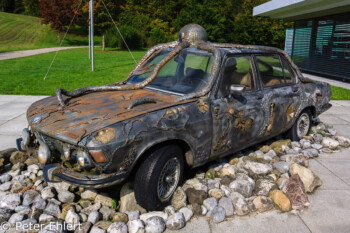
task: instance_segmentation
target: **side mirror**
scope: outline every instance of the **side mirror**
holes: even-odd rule
[[[244,85],[230,85],[229,92],[230,95],[242,95],[244,94],[246,90],[246,86]]]

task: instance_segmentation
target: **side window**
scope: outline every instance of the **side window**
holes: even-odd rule
[[[262,56],[258,55],[257,57],[256,55],[258,67],[260,74],[261,80],[263,84],[264,87],[275,86],[280,85],[285,83],[284,80],[283,68],[282,68],[279,57],[278,55],[272,56]]]
[[[292,70],[289,64],[285,59],[281,59],[282,61],[283,68],[285,80],[286,83],[289,84],[294,82],[294,78]]]
[[[219,91],[219,95],[224,96],[228,94],[229,89],[230,85],[234,84],[235,85],[245,85],[247,90],[255,89],[256,86],[255,81],[252,70],[252,67],[251,56],[233,56],[235,57],[230,57],[226,59],[225,66],[224,64],[223,78]]]

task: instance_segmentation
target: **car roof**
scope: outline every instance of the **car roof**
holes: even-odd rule
[[[276,53],[280,54],[280,52],[274,51],[270,51],[262,49],[248,48],[222,48],[218,47],[222,55],[231,54],[258,54],[256,53],[263,54],[267,54]]]

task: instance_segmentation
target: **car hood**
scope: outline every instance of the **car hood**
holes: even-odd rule
[[[110,125],[136,116],[164,108],[169,107],[183,103],[175,102],[180,97],[172,95],[168,95],[146,90],[101,92],[96,92],[67,100],[66,107],[60,108],[59,103],[55,95],[36,102],[30,106],[27,112],[27,119],[32,130],[37,131],[46,135],[72,144],[77,145],[82,138],[97,130],[101,129]],[[128,109],[130,105],[140,101],[144,103],[136,105],[132,108]],[[146,103],[144,99],[150,99],[158,103]]]

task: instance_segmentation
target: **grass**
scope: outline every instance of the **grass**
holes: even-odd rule
[[[97,49],[95,55],[95,72],[91,72],[91,62],[88,58],[88,49],[83,48],[81,49],[75,49],[60,51],[57,56],[52,68],[45,81],[43,79],[53,58],[56,53],[50,53],[27,57],[0,61],[0,94],[44,95],[54,95],[57,88],[62,88],[68,90],[73,90],[84,86],[110,84],[119,81],[124,80],[135,65],[130,55],[127,51],[115,50],[110,50],[102,53],[101,49]],[[144,55],[145,50],[133,51],[134,56],[138,60]]]
[[[59,51],[56,59],[45,81],[43,79],[55,53],[50,53],[27,57],[0,61],[0,94],[44,95],[53,95],[58,87],[68,90],[73,90],[81,87],[95,85],[100,85],[112,83],[125,79],[135,64],[130,55],[127,51],[109,49],[103,53],[99,47],[95,54],[95,72],[91,72],[91,63],[88,57],[88,48]],[[332,86],[332,100],[350,100],[350,90],[338,87]],[[132,51],[137,61],[144,55],[145,50]]]
[[[350,90],[344,88],[333,86],[331,86],[332,91],[332,95],[331,100],[350,100]]]
[[[44,48],[51,47],[55,47],[59,46],[57,34],[55,30],[51,29],[49,25],[43,25],[40,18],[17,14],[13,14],[2,12],[0,12],[0,52],[31,49]],[[88,36],[81,36],[74,34],[68,34],[65,41],[64,40],[63,46],[67,46],[88,45]],[[95,37],[96,45],[100,44],[101,38],[99,37]],[[70,30],[71,31],[81,31],[81,28],[77,27]],[[61,37],[63,37],[64,33],[61,33]]]

